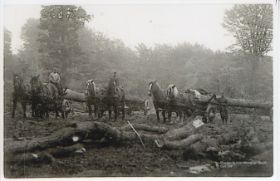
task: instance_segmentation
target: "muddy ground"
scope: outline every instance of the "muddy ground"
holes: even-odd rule
[[[170,177],[183,176],[272,176],[272,161],[273,155],[272,150],[268,150],[261,154],[251,158],[246,162],[233,165],[228,165],[224,163],[219,163],[222,167],[198,174],[189,173],[188,168],[195,166],[206,164],[217,164],[209,160],[183,160],[183,151],[173,150],[165,150],[154,147],[147,147],[144,149],[138,141],[134,143],[128,143],[124,145],[84,145],[87,151],[83,154],[76,154],[66,157],[58,158],[59,162],[40,164],[42,163],[20,165],[14,164],[10,165],[5,163],[5,177],[13,178],[18,177],[76,177],[131,176],[152,176],[159,177],[166,176]],[[17,114],[16,118],[12,119],[10,113],[5,113],[4,118],[4,135],[5,141],[12,140],[14,136],[20,137],[26,139],[31,139],[35,137],[42,137],[50,134],[64,127],[72,122],[83,121],[88,121],[90,117],[85,113],[76,112],[66,120],[60,118],[56,119],[53,115],[49,119],[29,118],[23,119],[21,114]],[[213,127],[218,127],[222,130],[228,131],[240,128],[241,125],[254,125],[261,141],[272,141],[273,124],[271,121],[262,119],[260,117],[254,118],[231,115],[232,122],[224,126],[218,118],[214,120]],[[108,121],[106,117],[102,120],[111,125],[116,127],[126,125],[128,120],[132,123],[144,123],[154,125],[159,125],[169,127],[180,127],[180,124],[168,124],[156,121],[156,116],[152,114],[145,116],[142,112],[135,113],[126,117],[125,120],[119,120],[116,122]],[[260,160],[263,164],[249,164]],[[207,130],[204,134],[211,134]]]

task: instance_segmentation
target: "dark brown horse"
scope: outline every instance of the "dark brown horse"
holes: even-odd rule
[[[122,113],[122,119],[126,118],[125,117],[125,93],[123,89],[119,86],[117,86],[117,82],[113,79],[112,78],[109,82],[107,90],[103,98],[102,99],[102,103],[105,107],[106,111],[107,109],[109,113],[109,120],[111,120],[111,115],[112,109],[110,108],[113,108],[114,112],[114,121],[116,121],[118,116],[119,111],[119,107]],[[101,114],[102,115],[104,113],[101,113]],[[104,110],[101,111],[103,112]]]
[[[162,90],[158,82],[156,80],[149,83],[149,88],[148,95],[151,96],[152,96],[154,107],[156,111],[157,118],[158,122],[160,120],[159,113],[160,109],[162,110],[162,114],[164,122],[166,121],[165,113],[167,108],[167,98],[165,93],[166,92]]]
[[[16,106],[17,108],[17,103],[20,102],[22,106],[23,110],[23,115],[25,119],[26,115],[26,104],[29,103],[30,103],[31,99],[27,86],[23,84],[23,80],[19,75],[15,74],[14,73],[13,79],[13,83],[14,89],[12,94],[13,104],[12,114],[12,118],[14,118],[15,114]]]
[[[56,115],[57,118],[58,116],[58,114],[59,106],[63,106],[62,105],[63,98],[59,96],[56,86],[50,83],[43,84],[40,80],[39,75],[37,76],[33,76],[30,81],[31,86],[32,102],[32,108],[35,109],[39,107],[40,107],[40,117],[43,117],[44,115],[47,117],[49,117],[49,111],[51,110],[55,111]]]

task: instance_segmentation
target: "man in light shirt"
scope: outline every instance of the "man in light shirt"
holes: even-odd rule
[[[55,85],[58,90],[58,94],[60,95],[62,94],[62,90],[61,81],[60,73],[59,73],[57,68],[55,68],[54,67],[53,72],[52,71],[49,75],[49,82]]]

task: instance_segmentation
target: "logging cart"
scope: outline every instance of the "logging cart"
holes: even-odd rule
[[[220,113],[221,117],[228,117],[228,111],[232,112],[236,112],[237,109],[238,110],[246,110],[245,112],[249,112],[255,114],[256,112],[260,112],[266,114],[264,115],[269,115],[271,122],[272,120],[272,103],[259,102],[250,100],[239,99],[227,98],[223,95],[216,95],[205,91],[197,90],[200,94],[195,94],[193,93],[188,90],[186,91],[185,92],[186,96],[189,101],[191,106],[188,106],[188,109],[190,109],[192,113],[192,116],[200,115],[205,123],[211,122],[215,119],[216,113]],[[238,111],[237,112],[241,113],[245,113],[243,112]]]

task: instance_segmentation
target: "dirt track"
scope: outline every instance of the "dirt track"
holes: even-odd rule
[[[189,160],[185,161],[182,156],[182,151],[174,150],[164,150],[154,147],[149,147],[143,148],[140,143],[129,143],[125,145],[85,145],[86,153],[82,154],[75,154],[69,157],[59,158],[59,162],[44,164],[20,165],[15,164],[11,165],[5,164],[5,177],[47,177],[100,176],[272,176],[272,151],[269,150],[251,159],[250,161],[266,161],[265,165],[254,165],[244,164],[230,168],[216,169],[212,171],[199,174],[192,174],[187,171],[189,167],[209,163],[214,165],[214,161],[204,160]],[[47,120],[43,120],[38,118],[32,118],[22,119],[22,115],[16,115],[16,119],[11,119],[9,114],[5,114],[5,140],[13,139],[14,135],[27,139],[31,139],[35,137],[42,137],[48,135],[72,122],[83,121],[90,120],[86,114],[79,114],[77,113],[66,120],[51,118]],[[272,122],[259,119],[253,121],[247,117],[243,120],[239,118],[232,118],[233,122],[227,125],[222,125],[219,119],[215,120],[213,127],[220,128],[221,132],[240,128],[241,122],[244,125],[254,124],[260,140],[265,141],[272,141]],[[116,122],[108,122],[105,117],[103,121],[117,127],[126,124],[128,119],[131,123],[143,123],[157,125],[163,125],[169,127],[178,127],[181,125],[167,125],[156,121],[155,115],[144,116],[143,113],[127,116],[125,120],[119,120]],[[210,128],[204,134],[215,134]]]

